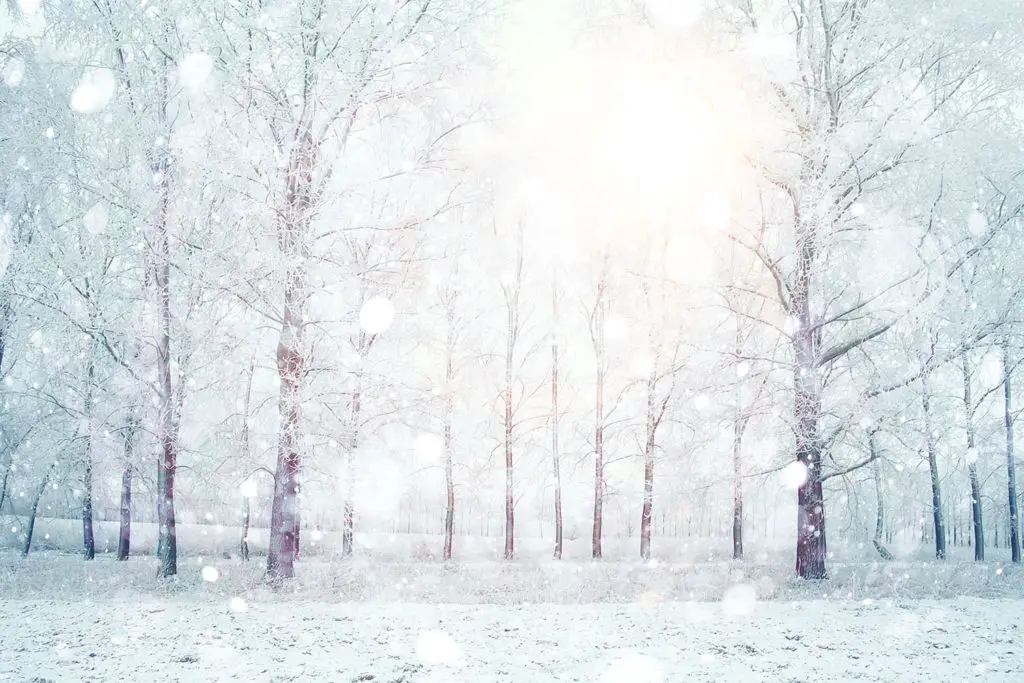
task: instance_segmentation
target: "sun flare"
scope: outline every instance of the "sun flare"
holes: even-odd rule
[[[655,33],[626,31],[620,35],[588,37],[573,44],[538,49],[546,58],[541,62],[534,57],[513,60],[506,95],[513,123],[502,132],[506,154],[516,172],[513,181],[521,201],[532,213],[568,215],[586,223],[590,231],[631,232],[663,225],[721,229],[729,221],[729,196],[739,172],[745,138],[743,93],[726,67],[698,49],[666,49]]]

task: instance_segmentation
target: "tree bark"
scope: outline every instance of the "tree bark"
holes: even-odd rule
[[[304,300],[304,274],[301,266],[289,265],[285,293],[284,317],[277,349],[277,365],[280,382],[279,403],[280,426],[269,538],[267,573],[271,583],[294,577],[294,569],[297,479],[299,460],[302,380],[305,374],[305,361],[302,348],[302,312]],[[284,241],[289,247],[298,236],[287,234]],[[291,233],[293,229],[283,228],[286,233]],[[291,248],[284,253],[294,253]]]
[[[561,560],[563,549],[563,527],[562,494],[559,442],[559,425],[560,421],[559,406],[559,353],[558,338],[559,330],[558,283],[557,270],[553,276],[552,287],[552,368],[551,402],[552,418],[552,458],[554,482],[554,505],[555,539],[553,557]]]
[[[280,426],[268,550],[268,577],[274,584],[293,577],[296,545],[297,496],[301,433],[301,405],[306,366],[303,344],[307,300],[307,231],[315,209],[313,205],[314,185],[313,172],[317,163],[317,145],[313,136],[315,69],[315,51],[319,41],[319,30],[303,19],[303,29],[310,32],[303,40],[304,63],[301,107],[285,172],[284,207],[276,219],[279,250],[285,265],[285,275],[282,320],[276,356],[280,384],[279,397]]]
[[[643,560],[650,560],[651,554],[651,526],[653,511],[653,495],[656,437],[658,422],[656,389],[657,383],[657,368],[654,364],[647,380],[647,432],[644,451],[644,469],[643,500],[640,531],[640,555]]]
[[[301,483],[296,483],[296,493],[295,512],[293,536],[293,559],[298,561],[300,554],[301,545],[300,541],[301,537],[301,507],[300,503],[301,489]],[[297,472],[301,467],[301,455],[297,467]]]
[[[885,545],[884,533],[885,527],[885,515],[884,494],[877,440],[877,430],[873,429],[868,432],[869,447],[871,454],[874,485],[876,497],[876,520],[873,544],[880,557],[884,560],[892,560],[893,556]]]
[[[505,532],[504,559],[512,560],[514,556],[514,518],[513,447],[513,405],[512,401],[513,383],[512,377],[517,325],[515,309],[511,304],[508,309],[507,324],[507,339],[505,365],[504,418],[504,448],[506,477],[505,478]]]
[[[516,258],[513,283],[502,285],[507,315],[506,326],[505,381],[503,394],[504,410],[505,500],[504,558],[511,561],[514,557],[515,533],[514,462],[513,453],[515,433],[515,415],[513,399],[513,372],[516,348],[520,331],[519,302],[521,292],[524,251],[523,246],[524,232],[521,224],[517,235]]]
[[[823,490],[821,478],[822,446],[818,429],[821,411],[821,391],[817,362],[817,334],[812,325],[809,304],[809,266],[812,256],[804,253],[793,297],[793,310],[799,326],[794,335],[795,358],[794,371],[794,418],[796,442],[796,460],[806,469],[806,480],[798,489],[797,557],[796,573],[801,579],[820,580],[827,578],[825,561],[827,552]]]
[[[946,558],[946,543],[942,504],[940,480],[937,463],[937,450],[932,428],[932,420],[930,396],[930,388],[926,376],[922,378],[922,405],[924,418],[926,449],[930,472],[932,495],[932,506],[934,537],[937,559],[942,560]]]
[[[742,444],[744,431],[749,418],[737,414],[733,424],[734,431],[733,436],[733,502],[732,525],[733,559],[739,560],[744,558],[743,532]]]
[[[1004,427],[1005,431],[1008,485],[1009,539],[1012,563],[1021,563],[1021,548],[1015,466],[1014,429],[1014,424],[1012,394],[1012,366],[1010,360],[1009,341],[1004,338],[1001,345],[1002,349],[1003,380],[1004,396]]]
[[[160,456],[157,475],[158,557],[158,577],[169,577],[177,574],[176,523],[174,505],[174,488],[176,471],[178,428],[173,399],[174,395],[170,344],[171,330],[170,289],[170,211],[171,207],[170,178],[170,154],[167,144],[159,148],[153,170],[155,177],[159,179],[158,206],[155,224],[155,262],[153,271],[158,313],[156,342],[160,416],[157,431],[160,448]],[[170,59],[164,55],[159,71],[157,112],[159,128],[169,130],[168,116]]]
[[[240,553],[242,561],[248,561],[250,558],[250,552],[248,538],[250,523],[250,500],[248,496],[243,496],[242,533],[240,543]]]
[[[351,557],[354,552],[354,506],[355,484],[355,467],[354,458],[358,443],[360,428],[363,382],[363,362],[368,351],[368,339],[365,332],[361,331],[358,343],[358,351],[360,358],[360,365],[355,374],[355,385],[353,391],[350,408],[348,442],[346,446],[346,496],[343,513],[343,539],[342,556],[346,558]]]
[[[605,486],[604,477],[604,391],[605,369],[605,296],[606,282],[605,275],[603,272],[598,285],[598,294],[594,313],[592,333],[596,360],[595,391],[595,461],[594,500],[592,530],[592,558],[597,559],[602,558],[602,537],[604,490]]]
[[[95,556],[95,541],[93,523],[93,457],[92,450],[93,442],[92,433],[93,429],[92,418],[95,387],[95,351],[93,338],[89,336],[87,347],[86,385],[84,390],[83,409],[84,422],[83,447],[84,464],[82,486],[82,502],[83,554],[84,560],[93,560]],[[86,277],[84,287],[87,306],[93,307],[94,303],[91,299],[90,281]],[[90,327],[95,328],[95,311],[90,316]]]
[[[124,461],[122,465],[122,475],[120,503],[120,514],[117,559],[124,562],[130,557],[131,536],[131,507],[135,442],[139,427],[139,421],[134,405],[129,411],[127,423],[123,434],[124,444]]]
[[[456,337],[453,303],[449,299],[447,315],[448,331],[446,342],[446,358],[445,381],[443,401],[443,431],[444,463],[446,494],[446,503],[444,527],[444,537],[443,558],[446,562],[452,559],[453,548],[455,506],[452,442],[452,427],[454,368],[454,356]]]
[[[30,509],[29,518],[26,526],[23,546],[22,551],[22,556],[26,558],[30,551],[38,508],[41,499],[45,492],[48,485],[50,473],[52,470],[52,465],[47,471],[33,499],[33,503]]]
[[[240,440],[240,449],[243,459],[248,462],[250,454],[250,421],[252,386],[255,368],[255,358],[250,362],[243,408],[243,419]],[[240,543],[240,553],[242,561],[248,561],[250,557],[248,537],[250,522],[250,510],[251,502],[247,492],[243,490],[242,529]]]
[[[962,355],[963,397],[965,412],[965,425],[967,441],[968,465],[968,470],[971,493],[972,524],[974,536],[979,541],[974,544],[974,561],[984,561],[985,539],[983,520],[982,501],[982,492],[975,458],[977,457],[971,370],[966,352]]]

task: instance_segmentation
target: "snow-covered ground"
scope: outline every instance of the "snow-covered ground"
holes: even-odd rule
[[[105,555],[86,563],[78,556],[46,551],[24,557],[4,550],[0,554],[0,681],[371,681],[379,683],[587,681],[597,683],[669,683],[675,681],[1024,681],[1024,570],[1002,564],[896,562],[835,564],[832,581],[806,586],[790,579],[786,565],[742,566],[726,563],[645,565],[638,562],[519,561],[463,563],[304,560],[297,565],[298,578],[287,591],[272,593],[262,582],[263,561],[183,557],[176,580],[157,581],[152,558],[140,556],[122,564]]]
[[[389,683],[593,681],[603,683],[645,683],[681,681],[999,681],[1024,681],[1024,600],[970,600],[866,603],[824,601],[759,603],[743,595],[721,603],[668,603],[488,606],[248,601],[194,594],[186,597],[99,601],[67,599],[0,601],[0,681],[368,681]]]

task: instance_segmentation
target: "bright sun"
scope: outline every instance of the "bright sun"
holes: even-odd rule
[[[724,228],[729,222],[730,195],[741,165],[744,143],[744,97],[725,67],[705,51],[669,43],[649,29],[634,27],[591,35],[570,42],[563,37],[542,42],[553,33],[519,26],[515,33],[532,39],[518,51],[515,43],[502,54],[509,78],[503,89],[512,126],[502,132],[505,159],[515,168],[514,183],[531,212],[566,217],[585,223],[588,234],[620,235],[668,226],[673,229]]]

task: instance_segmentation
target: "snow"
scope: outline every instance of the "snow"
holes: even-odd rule
[[[977,599],[861,602],[820,600],[757,603],[743,615],[729,614],[722,604],[653,601],[624,604],[580,604],[462,605],[418,603],[329,603],[260,592],[247,600],[212,586],[193,590],[173,585],[160,594],[93,599],[67,594],[47,598],[13,598],[0,602],[6,656],[0,658],[0,680],[311,681],[315,680],[399,682],[470,681],[645,683],[680,681],[890,681],[956,680],[1017,681],[1024,673],[1024,646],[1017,635],[1024,626],[1024,600]]]
[[[21,12],[26,15],[32,15],[37,12],[41,4],[41,0],[18,0],[18,5]]]
[[[416,438],[415,445],[416,456],[419,460],[429,462],[435,462],[441,459],[444,452],[444,444],[442,439],[434,433],[423,433]]]
[[[793,461],[784,468],[781,473],[783,484],[788,488],[796,490],[807,481],[808,475],[807,467],[801,462],[797,461]]]
[[[96,203],[87,211],[83,217],[83,222],[87,232],[91,235],[99,235],[105,231],[109,220],[109,216],[105,206],[101,203]]]
[[[983,214],[978,211],[974,211],[968,216],[968,220],[967,222],[969,231],[975,235],[982,235],[986,230],[988,226],[987,218]]]
[[[71,96],[70,104],[72,109],[81,114],[95,114],[106,108],[113,96],[116,89],[116,81],[112,71],[104,68],[93,68],[85,72]]]
[[[395,313],[394,307],[390,300],[382,296],[375,296],[366,301],[361,308],[359,319],[360,326],[367,334],[380,334],[389,328],[394,319]]]
[[[119,563],[108,552],[87,563],[77,554],[40,550],[24,558],[12,550],[0,550],[0,621],[4,656],[0,656],[0,681],[52,680],[273,681],[368,681],[417,683],[473,681],[643,683],[683,681],[890,681],[954,680],[1017,681],[1024,673],[1024,568],[1006,563],[1005,549],[989,549],[989,563],[970,562],[970,548],[952,548],[946,563],[902,558],[890,562],[866,561],[852,551],[832,559],[828,582],[806,583],[792,579],[791,551],[751,548],[745,563],[721,560],[725,548],[710,539],[653,539],[664,560],[643,563],[632,559],[636,539],[605,539],[607,561],[583,560],[586,541],[566,541],[567,560],[551,560],[547,540],[525,538],[516,546],[522,560],[500,561],[501,538],[456,537],[461,562],[410,561],[419,545],[440,546],[440,536],[357,535],[357,557],[344,561],[320,544],[304,547],[295,580],[279,592],[265,584],[265,529],[252,529],[253,561],[227,557],[241,529],[183,523],[179,528],[179,575],[169,580],[156,579],[155,558],[141,554]],[[36,524],[41,546],[74,538],[75,521],[40,518]],[[138,525],[132,547],[148,553],[154,540],[150,525]],[[117,524],[97,522],[100,549]]]
[[[13,57],[5,61],[1,72],[5,83],[10,88],[14,88],[20,85],[24,78],[25,72],[25,63],[20,57]]]
[[[180,83],[187,89],[192,92],[200,91],[214,70],[213,58],[204,53],[192,53],[185,56],[181,61],[178,72]]]

